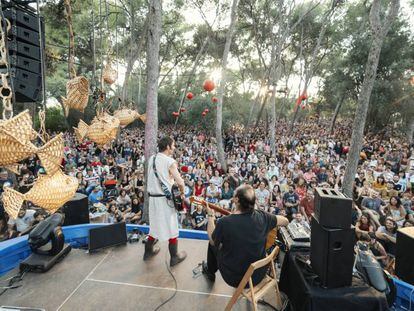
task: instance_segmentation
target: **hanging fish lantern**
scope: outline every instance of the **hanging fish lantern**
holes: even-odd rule
[[[145,113],[141,115],[140,114],[139,118],[145,125],[146,121],[146,113]]]
[[[69,109],[75,109],[80,111],[83,113],[88,103],[89,97],[89,81],[85,77],[81,76],[77,76],[67,82],[66,87],[66,92],[67,96],[62,98],[64,108],[65,116],[67,116],[69,112]]]
[[[136,111],[132,109],[127,108],[123,108],[114,112],[114,117],[118,118],[120,122],[120,125],[122,128],[125,127],[137,119],[141,118],[140,117],[140,114]]]
[[[36,205],[52,213],[53,213],[73,197],[78,187],[78,181],[76,177],[66,175],[59,169],[54,175],[39,175],[32,188],[27,193],[23,194],[9,187],[4,187],[3,201],[6,212],[13,218],[17,218],[20,209],[24,201],[30,201]]]
[[[21,161],[34,154],[38,156],[43,166],[48,174],[53,174],[60,169],[61,161],[63,157],[64,142],[62,133],[58,135],[41,147],[36,147],[31,141],[35,139],[38,136],[32,127],[32,121],[28,110],[26,110],[11,119],[0,122],[0,165],[14,172],[17,172],[17,162]]]
[[[102,147],[109,142],[115,139],[117,134],[118,129],[120,125],[119,119],[106,113],[102,114],[102,115],[95,117],[90,125],[88,125],[81,119],[78,125],[78,128],[74,128],[76,137],[80,143],[86,137],[87,137],[97,144],[100,147]]]
[[[118,74],[116,70],[112,66],[111,60],[110,62],[109,60],[105,66],[103,73],[103,79],[106,84],[111,85],[117,80],[117,76]]]

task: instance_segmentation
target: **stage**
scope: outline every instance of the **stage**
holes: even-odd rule
[[[9,290],[0,297],[0,305],[26,307],[34,307],[52,310],[153,310],[174,293],[174,281],[167,269],[165,261],[169,262],[168,243],[159,243],[161,251],[156,257],[145,263],[142,259],[145,245],[140,242],[123,246],[109,248],[89,255],[86,250],[78,249],[72,249],[68,256],[46,273],[30,273],[26,274],[19,288]],[[207,246],[208,240],[179,239],[179,249],[187,252],[188,256],[185,261],[171,269],[177,281],[177,293],[174,299],[163,306],[160,310],[223,310],[233,293],[233,289],[225,284],[218,272],[215,283],[210,282],[202,275],[194,279],[192,270],[206,257]],[[232,310],[253,310],[246,299],[240,299]],[[265,296],[265,301],[275,305],[274,293]],[[19,271],[15,269],[0,278],[2,280],[14,275]],[[272,310],[269,306],[259,305],[259,310]]]

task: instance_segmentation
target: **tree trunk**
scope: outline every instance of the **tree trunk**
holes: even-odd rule
[[[160,40],[162,24],[162,15],[161,0],[150,0],[149,5],[148,20],[149,24],[148,28],[147,51],[147,94],[146,113],[147,121],[145,124],[145,171],[146,173],[148,166],[148,160],[150,156],[156,153],[157,138],[158,132],[158,90],[159,68],[159,60]],[[144,217],[144,221],[148,223],[149,218],[148,211],[148,194],[146,189],[145,189],[146,199],[145,197]],[[147,174],[145,174],[145,188],[147,187]]]
[[[261,82],[260,87],[254,100],[252,104],[251,105],[249,115],[247,121],[245,125],[245,129],[248,129],[251,123],[251,121],[253,114],[255,106],[257,105],[260,99],[261,90],[264,84],[262,83]]]
[[[69,47],[68,66],[68,70],[70,79],[74,78],[76,75],[75,64],[74,66],[75,60],[74,50],[75,48],[74,39],[74,35],[72,17],[72,13],[71,4],[70,0],[65,0],[64,2],[68,27],[69,37]]]
[[[413,141],[414,129],[414,118],[412,118],[409,122],[407,128],[407,142],[411,145]]]
[[[338,115],[341,107],[345,99],[345,97],[346,93],[345,92],[336,106],[331,122],[329,132],[332,136],[333,133],[336,121]]]
[[[261,107],[257,116],[256,121],[254,128],[257,128],[261,119],[266,103],[268,96],[268,92],[266,89],[266,92],[262,99],[262,102]]]
[[[305,78],[304,89],[303,91],[299,90],[300,92],[299,96],[306,93],[314,74],[315,70],[315,66],[316,58],[320,48],[323,39],[324,39],[327,27],[330,23],[331,18],[336,7],[336,5],[330,8],[324,15],[327,18],[324,18],[325,22],[323,23],[320,31],[318,37],[316,44],[313,50],[310,63],[308,67],[305,72]],[[297,116],[299,111],[299,107],[301,103],[297,103],[295,109],[294,115],[291,123],[289,133],[292,133]]]
[[[200,49],[197,54],[191,71],[186,82],[185,88],[183,92],[181,97],[179,106],[178,111],[180,113],[178,117],[177,117],[175,121],[175,125],[176,125],[181,114],[180,111],[184,103],[185,99],[191,80],[194,75],[197,68],[199,62],[209,41],[209,36],[207,36],[204,41]]]
[[[358,104],[355,116],[353,127],[350,150],[348,156],[347,164],[343,184],[343,191],[348,197],[352,197],[353,191],[353,185],[363,142],[363,137],[365,125],[369,104],[371,94],[376,77],[376,73],[383,41],[387,34],[391,24],[397,14],[399,6],[399,0],[391,0],[391,6],[383,24],[381,24],[380,12],[381,8],[380,0],[374,0],[371,7],[370,16],[371,31],[373,36],[373,40],[369,52],[365,70],[364,78],[358,100]]]
[[[227,170],[227,164],[225,158],[223,143],[222,134],[222,112],[224,93],[226,81],[226,72],[229,52],[232,39],[235,27],[237,20],[237,9],[239,0],[233,0],[231,11],[231,19],[230,23],[229,28],[226,35],[226,40],[221,64],[222,68],[222,75],[221,80],[219,84],[218,91],[217,116],[216,127],[216,134],[217,146],[218,158],[222,166],[225,171]]]
[[[137,39],[135,35],[133,39],[131,36],[130,48],[128,57],[127,61],[127,65],[125,74],[125,78],[122,87],[121,100],[123,104],[127,98],[129,79],[135,63],[138,58],[139,58],[147,36],[148,24],[148,19],[147,17],[144,23],[143,30],[143,31],[135,51],[134,48],[135,44],[131,41]]]

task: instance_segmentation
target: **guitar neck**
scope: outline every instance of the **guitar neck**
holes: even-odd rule
[[[209,207],[217,212],[221,213],[223,215],[230,215],[231,213],[231,212],[225,209],[218,205],[212,203],[208,203]],[[206,206],[206,202],[204,199],[196,198],[193,197],[193,198],[194,199],[189,201],[193,201],[204,206]]]

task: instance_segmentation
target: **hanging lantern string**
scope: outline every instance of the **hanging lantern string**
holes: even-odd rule
[[[38,136],[42,141],[44,143],[48,141],[49,141],[50,137],[47,132],[45,124],[46,114],[45,108],[44,108],[40,110],[38,114],[39,116],[40,130],[39,128]]]

